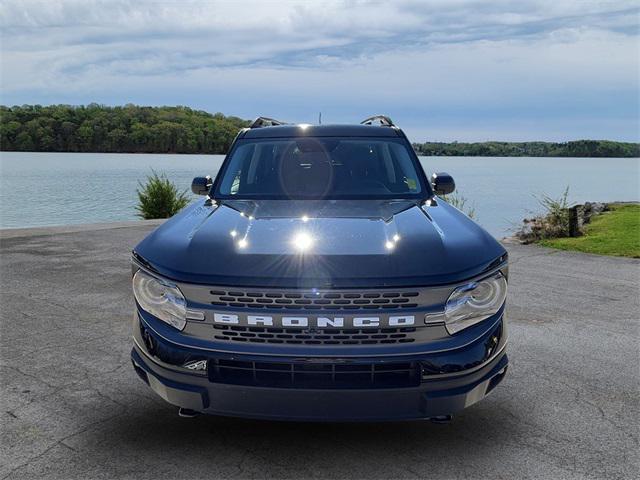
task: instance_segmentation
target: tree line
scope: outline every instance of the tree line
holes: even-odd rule
[[[219,113],[214,114],[181,106],[148,107],[131,105],[111,107],[93,103],[85,106],[55,105],[48,106],[30,105],[8,107],[0,105],[0,149],[4,151],[149,153],[185,153],[222,154],[226,153],[239,129],[248,126],[250,122],[240,118]],[[417,154],[431,156],[507,156],[590,157],[640,157],[640,144],[599,140],[581,140],[562,143],[540,142],[515,142],[449,143],[437,142],[413,143]]]
[[[634,143],[610,141],[606,140],[579,140],[561,143],[545,142],[497,142],[465,143],[451,142],[453,143],[430,142],[413,144],[414,148],[419,155],[430,156],[509,156],[517,157],[521,156],[532,157],[640,157],[640,143]]]
[[[112,107],[95,104],[84,106],[54,105],[49,106],[27,105],[10,107],[0,106],[0,149],[6,151],[90,152],[137,153],[198,153],[217,154],[226,153],[239,129],[249,125],[248,121],[219,113],[213,114],[184,107],[149,107],[130,105]]]

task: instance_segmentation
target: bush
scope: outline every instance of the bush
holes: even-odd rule
[[[540,197],[535,197],[546,212],[542,218],[544,219],[542,226],[545,228],[540,232],[543,238],[551,238],[564,237],[569,235],[569,205],[568,200],[569,186],[567,186],[562,195],[557,200],[545,194]]]
[[[569,204],[568,199],[569,187],[567,186],[561,196],[557,199],[544,194],[540,197],[535,197],[544,210],[544,213],[535,216],[531,218],[524,219],[524,225],[516,231],[515,236],[524,243],[531,243],[546,239],[565,237],[569,236]]]
[[[139,202],[136,208],[140,217],[147,219],[169,218],[175,214],[187,205],[189,201],[185,191],[179,192],[176,186],[168,179],[164,173],[159,175],[152,169],[152,175],[148,176],[145,184],[139,183],[140,187],[137,191]]]

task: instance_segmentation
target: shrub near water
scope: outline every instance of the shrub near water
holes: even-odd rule
[[[189,200],[185,191],[179,192],[176,186],[163,174],[158,175],[155,171],[152,171],[152,175],[148,176],[145,184],[139,182],[140,188],[137,190],[139,202],[136,208],[140,217],[147,219],[169,218],[175,214],[187,205]]]
[[[445,201],[456,208],[461,211],[465,214],[470,218],[476,220],[476,214],[475,207],[471,206],[467,206],[468,200],[467,198],[455,192],[450,194],[449,194],[442,197]]]
[[[520,227],[515,233],[515,237],[525,243],[533,243],[542,240],[552,238],[564,237],[569,235],[569,203],[568,199],[569,191],[568,185],[562,195],[557,199],[544,194],[540,197],[535,197],[540,205],[544,209],[544,213],[524,220],[524,225]]]
[[[545,214],[538,233],[542,239],[547,238],[553,238],[569,236],[569,203],[568,199],[569,191],[568,185],[561,196],[556,199],[544,194],[537,200],[545,210]]]

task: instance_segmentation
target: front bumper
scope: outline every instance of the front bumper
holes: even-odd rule
[[[140,377],[160,396],[173,405],[211,414],[265,419],[309,421],[367,421],[420,419],[456,413],[484,398],[499,384],[506,374],[508,361],[505,351],[506,339],[501,313],[486,333],[473,342],[445,352],[429,352],[426,345],[424,352],[400,357],[420,366],[420,376],[415,385],[399,388],[284,388],[280,386],[236,384],[213,381],[206,372],[190,371],[176,364],[167,363],[167,355],[179,358],[205,359],[210,365],[222,358],[250,363],[256,361],[255,356],[196,351],[189,350],[158,337],[152,339],[160,343],[163,351],[162,360],[149,352],[142,335],[148,325],[136,314],[135,345],[131,353],[133,366]],[[343,358],[338,361],[353,365],[371,362],[382,364],[389,361],[388,357],[373,357],[364,359]],[[308,362],[310,358],[299,356],[295,358],[270,357],[282,362]],[[452,373],[433,373],[436,365]],[[261,354],[260,362],[266,357]],[[485,347],[491,343],[491,350]]]

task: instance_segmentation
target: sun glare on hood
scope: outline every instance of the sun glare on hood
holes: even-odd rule
[[[309,233],[305,232],[299,232],[292,238],[292,244],[297,251],[304,252],[310,250],[314,243],[314,239]]]

